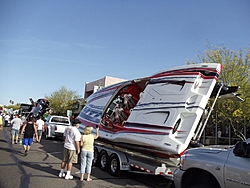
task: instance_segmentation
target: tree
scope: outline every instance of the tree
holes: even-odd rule
[[[245,55],[243,55],[243,50],[240,48],[237,52],[229,49],[223,46],[214,46],[207,44],[208,49],[204,51],[205,52],[198,55],[198,56],[202,63],[219,63],[223,65],[223,70],[218,80],[228,86],[240,86],[239,92],[244,100],[244,102],[237,102],[230,100],[225,101],[219,100],[218,101],[215,108],[215,112],[218,116],[219,121],[217,123],[221,126],[228,125],[232,127],[235,135],[245,141],[245,138],[243,132],[244,126],[250,127],[248,123],[250,119],[250,110],[249,112],[250,104],[250,58],[250,49],[246,49]],[[188,64],[192,63],[187,60]]]
[[[45,98],[49,100],[50,103],[50,107],[52,108],[52,113],[58,115],[66,116],[67,114],[67,110],[72,110],[76,99],[80,98],[79,94],[78,96],[77,93],[77,92],[72,90],[68,90],[65,86],[63,86],[58,90],[57,90],[50,95],[48,97],[46,94]]]
[[[17,104],[5,105],[4,106],[5,108],[10,109],[12,108],[14,110],[18,110],[20,106],[20,105],[18,102]]]

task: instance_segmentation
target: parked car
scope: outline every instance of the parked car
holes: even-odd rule
[[[66,127],[71,125],[69,117],[61,116],[57,116],[53,115],[51,116],[50,116],[46,119],[44,127],[44,134],[46,138],[46,139],[51,138],[59,137],[62,138],[63,136],[64,131]]]
[[[181,158],[180,168],[174,171],[174,183],[176,188],[250,188],[250,138],[245,141],[240,141],[234,146],[211,146],[200,148],[191,149],[187,150]]]

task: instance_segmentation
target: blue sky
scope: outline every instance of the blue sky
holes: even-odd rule
[[[64,86],[75,91],[82,97],[85,83],[109,76],[125,79],[133,79],[148,76],[154,73],[171,67],[184,65],[186,59],[198,60],[196,55],[205,50],[207,41],[211,44],[216,46],[223,45],[232,50],[249,48],[250,40],[250,0],[182,0],[68,0],[28,0],[0,0],[0,77],[1,81],[0,104],[10,105],[9,101],[12,100],[16,103],[29,102],[30,97],[36,100],[50,94]]]

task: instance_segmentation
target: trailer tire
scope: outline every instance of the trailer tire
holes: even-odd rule
[[[92,163],[93,166],[99,166],[99,160],[100,162],[98,150],[95,146],[94,148],[94,157]]]
[[[109,161],[107,152],[103,150],[104,151],[101,151],[100,155],[100,159],[99,163],[100,167],[101,170],[106,171],[108,170],[108,163]]]
[[[109,171],[111,175],[116,177],[120,175],[121,174],[120,165],[120,161],[117,155],[116,154],[112,154],[110,158],[109,165]]]

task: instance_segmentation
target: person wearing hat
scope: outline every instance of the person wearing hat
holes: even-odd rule
[[[81,122],[77,119],[76,119],[72,122],[72,126],[67,126],[64,133],[64,141],[63,158],[61,164],[61,169],[59,175],[59,177],[63,177],[67,180],[69,179],[73,179],[73,176],[71,175],[71,171],[73,164],[73,163],[77,163],[78,157],[79,152],[80,154],[80,146],[81,134],[79,130],[78,129],[80,125]],[[66,170],[67,168],[66,176],[64,172],[65,167],[67,167]]]

